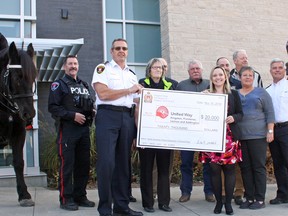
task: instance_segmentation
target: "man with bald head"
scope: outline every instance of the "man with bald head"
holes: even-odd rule
[[[160,59],[162,63],[164,68],[164,72],[166,81],[173,83],[172,84],[172,88],[175,89],[176,89],[176,88],[178,84],[179,83],[175,80],[168,77],[167,78],[168,69],[168,65],[167,61],[163,58],[158,58]]]
[[[241,82],[238,73],[243,66],[249,66],[248,58],[247,54],[245,50],[238,50],[233,53],[233,59],[235,66],[235,68],[231,70],[230,75],[229,81],[232,86],[235,86],[235,89],[239,89],[242,88]],[[255,74],[254,77],[254,81],[253,86],[256,87],[263,87],[263,83],[260,74],[254,70]]]
[[[221,67],[224,68],[224,69],[226,72],[229,78],[230,74],[230,64],[229,60],[225,57],[221,57],[217,59],[216,64],[216,65]]]

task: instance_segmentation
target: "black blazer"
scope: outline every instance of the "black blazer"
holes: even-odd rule
[[[233,116],[234,120],[234,122],[230,124],[230,128],[232,132],[233,138],[235,140],[237,140],[241,139],[241,131],[237,123],[242,120],[243,116],[242,106],[240,97],[238,93],[238,91],[232,89],[230,94],[228,94],[228,117],[229,115]]]

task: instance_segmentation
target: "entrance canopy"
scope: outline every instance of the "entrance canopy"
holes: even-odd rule
[[[38,76],[38,82],[52,82],[57,79],[61,78],[64,74],[64,70],[62,68],[64,58],[68,55],[76,55],[84,43],[84,38],[72,40],[60,39],[41,39],[23,38],[25,39],[17,38],[7,38],[9,44],[14,41],[18,49],[26,49],[29,43],[32,43],[36,54],[36,62],[39,75]]]

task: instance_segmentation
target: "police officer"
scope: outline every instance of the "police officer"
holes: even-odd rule
[[[79,68],[78,61],[76,56],[67,56],[64,61],[64,67],[65,73],[64,77],[52,83],[49,96],[48,105],[48,109],[54,119],[56,119],[58,136],[57,135],[58,154],[60,162],[59,179],[59,185],[58,185],[60,194],[59,198],[60,202],[60,208],[72,211],[78,210],[78,206],[90,207],[94,207],[95,203],[87,199],[86,194],[86,186],[89,178],[90,160],[90,141],[89,126],[91,125],[93,117],[93,101],[90,95],[89,88],[87,83],[78,78],[77,74]]]
[[[97,114],[95,120],[96,128],[97,164],[96,163],[99,199],[98,210],[101,215],[112,215],[112,200],[113,202],[113,215],[116,216],[122,215],[141,216],[142,212],[135,211],[129,208],[130,160],[130,154],[131,146],[134,135],[135,120],[134,115],[135,102],[139,102],[139,96],[142,86],[138,84],[136,74],[130,70],[126,63],[126,59],[128,54],[128,46],[126,40],[120,38],[113,41],[110,51],[113,60],[108,63],[98,65],[95,70],[92,81],[92,85],[96,93]]]

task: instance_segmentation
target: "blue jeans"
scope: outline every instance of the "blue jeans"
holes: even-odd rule
[[[181,160],[182,162],[180,168],[182,177],[181,180],[180,188],[182,195],[190,195],[192,191],[193,187],[193,167],[194,151],[181,151]],[[209,163],[204,163],[203,166],[203,173],[204,189],[204,193],[207,194],[213,194],[212,186],[211,181],[211,173]]]

